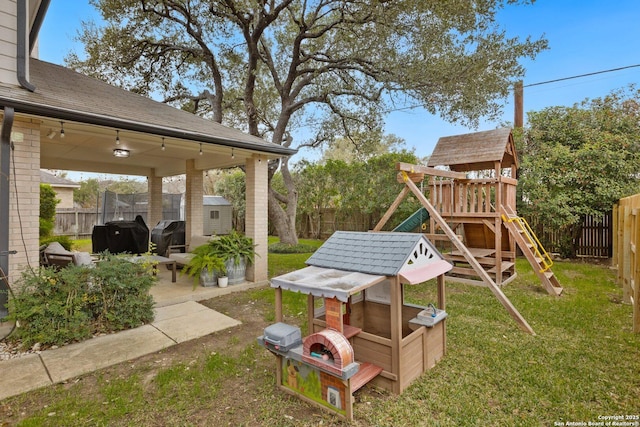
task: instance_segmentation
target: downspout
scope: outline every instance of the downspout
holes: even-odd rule
[[[35,16],[34,21],[29,34],[29,54],[33,51],[37,39],[43,22],[47,11],[50,4],[50,0],[42,0],[38,9]]]
[[[17,58],[16,56],[17,64],[17,78],[19,83],[23,88],[33,92],[36,90],[35,86],[28,81],[26,72],[27,66],[27,34],[27,0],[18,0],[17,5]]]
[[[10,201],[9,195],[10,191],[9,182],[10,176],[11,131],[14,119],[14,108],[4,106],[4,114],[0,131],[0,319],[6,317],[8,313],[7,305],[9,288],[8,278],[9,272],[9,223]]]

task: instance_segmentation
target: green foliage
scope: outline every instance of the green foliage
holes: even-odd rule
[[[311,253],[316,250],[316,246],[302,243],[298,243],[297,245],[293,245],[281,243],[275,243],[270,245],[268,249],[269,253],[282,254],[307,253]]]
[[[297,269],[304,268],[306,260],[310,257],[311,252],[301,253],[274,253],[269,250],[268,259],[268,273],[269,277],[275,277]],[[323,240],[306,239],[300,239],[300,243],[303,245],[313,247],[314,251],[323,244]],[[270,243],[269,247],[276,245],[284,245],[275,238],[270,236],[269,243]],[[300,294],[290,293],[295,295],[302,295]],[[268,296],[262,295],[263,298]],[[304,300],[301,304],[304,305]]]
[[[111,182],[106,186],[106,190],[116,193],[121,194],[134,194],[143,193],[147,192],[148,187],[146,182],[125,178],[121,178],[120,180]]]
[[[10,338],[20,339],[24,348],[29,348],[36,343],[40,343],[45,346],[62,344],[82,340],[92,336],[88,321],[90,317],[86,307],[85,299],[87,292],[86,276],[82,270],[76,267],[68,267],[57,272],[52,269],[43,269],[37,273],[29,271],[24,272],[16,287],[15,296],[9,300],[9,319],[16,321],[18,326]]]
[[[42,219],[44,218],[39,218],[39,234],[40,238],[45,238],[51,236],[52,233],[55,226],[54,222],[50,220]]]
[[[255,256],[255,246],[251,238],[234,230],[232,230],[229,234],[219,236],[208,243],[208,245],[213,253],[219,256],[223,261],[234,260],[235,265],[239,264],[243,257],[247,263],[253,263]]]
[[[74,189],[73,194],[74,203],[79,205],[84,208],[96,207],[98,203],[100,191],[99,185],[99,181],[95,178],[91,178],[80,182],[80,188]]]
[[[56,193],[50,185],[46,184],[40,184],[40,207],[39,220],[40,218],[39,233],[40,237],[45,237],[50,236],[55,225],[55,212],[56,206],[61,200],[56,198]]]
[[[519,173],[519,189],[522,195],[522,203],[518,208],[519,212],[536,217],[545,228],[561,230],[566,237],[563,246],[563,256],[571,256],[575,254],[574,244],[580,234],[580,225],[585,215],[596,215],[608,212],[617,200],[640,191],[640,177],[637,166],[640,161],[640,92],[631,87],[626,91],[615,91],[602,99],[586,100],[572,107],[550,107],[538,112],[529,113],[528,122],[524,140],[519,143],[521,154],[521,167]]]
[[[88,298],[91,303],[92,317],[98,330],[113,331],[137,327],[153,320],[153,298],[148,292],[157,279],[150,271],[152,266],[130,262],[124,258],[113,255],[106,255],[102,261],[96,264],[95,268],[88,269],[90,284]]]
[[[152,320],[153,316],[153,300],[148,292],[155,279],[143,266],[112,256],[107,256],[93,268],[70,266],[56,271],[50,268],[43,268],[37,271],[26,270],[17,283],[15,295],[9,302],[9,318],[17,322],[18,326],[10,339],[20,340],[26,349],[39,342],[45,346],[60,345],[85,339],[100,331],[115,331],[139,326]]]
[[[313,231],[320,233],[321,216],[324,209],[335,209],[337,218],[351,217],[357,214],[369,215],[374,224],[366,224],[372,228],[396,198],[400,187],[397,181],[397,172],[395,166],[398,162],[415,163],[419,162],[414,153],[404,151],[394,153],[387,153],[369,158],[365,161],[354,161],[349,163],[339,160],[328,160],[323,163],[301,162],[297,168],[294,175],[299,193],[298,209],[299,215],[307,215],[315,226]],[[420,206],[414,198],[407,198],[399,207],[389,221],[388,228],[395,226],[415,211]]]
[[[355,161],[363,162],[373,157],[382,155],[391,152],[402,150],[405,141],[401,138],[391,134],[383,134],[379,131],[369,132],[347,138],[338,138],[330,143],[327,149],[323,151],[322,161],[333,160],[341,160],[348,163]]]
[[[221,276],[226,275],[226,266],[222,257],[215,253],[209,244],[205,244],[197,247],[192,251],[193,255],[181,271],[181,274],[186,274],[194,278],[194,287],[204,269],[210,274],[216,273],[216,275]]]
[[[47,245],[53,242],[57,242],[61,244],[66,250],[71,251],[74,247],[74,241],[68,236],[49,236],[51,237],[41,238],[39,241],[40,245]]]

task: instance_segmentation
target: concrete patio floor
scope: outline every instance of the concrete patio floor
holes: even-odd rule
[[[159,268],[158,281],[151,290],[155,303],[155,318],[152,323],[133,329],[90,339],[85,341],[5,361],[0,361],[0,400],[42,387],[65,381],[75,377],[148,354],[156,352],[173,345],[207,335],[221,330],[239,325],[238,321],[208,308],[197,302],[223,295],[263,286],[266,282],[247,282],[222,288],[215,287],[209,288],[198,286],[194,289],[191,277],[178,275],[175,283],[171,283],[171,271]]]

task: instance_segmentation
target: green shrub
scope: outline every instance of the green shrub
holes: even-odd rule
[[[285,244],[281,243],[274,243],[268,246],[269,253],[289,254],[300,253],[311,253],[315,251],[316,247],[312,245],[308,244],[300,243],[296,245]]]
[[[86,294],[86,275],[77,267],[69,267],[56,272],[51,268],[45,268],[35,272],[28,270],[24,272],[17,283],[15,295],[9,301],[9,319],[17,321],[17,327],[10,338],[22,341],[23,348],[30,348],[36,343],[40,343],[45,346],[60,345],[69,342],[78,341],[91,336],[90,317],[85,307],[84,298]]]
[[[47,245],[50,243],[54,242],[58,242],[67,250],[71,251],[74,245],[74,244],[70,237],[68,236],[49,236],[51,237],[41,238],[40,241],[40,245]]]
[[[9,301],[9,319],[16,321],[17,327],[9,339],[21,342],[24,348],[30,348],[36,343],[40,343],[44,346],[60,345],[85,339],[97,332],[107,332],[136,327],[153,320],[153,298],[147,293],[156,279],[148,270],[148,266],[132,263],[114,256],[107,256],[93,268],[70,266],[56,271],[50,268],[24,272],[17,283],[15,295]]]
[[[56,206],[61,200],[56,198],[56,193],[50,185],[46,184],[40,184],[40,207],[39,214],[40,222],[39,233],[40,237],[46,237],[50,235],[55,225],[55,212]]]
[[[44,219],[43,218],[39,218],[39,234],[40,238],[47,237],[51,235],[55,226],[55,224],[53,221]]]
[[[133,263],[113,255],[108,255],[90,271],[91,286],[90,284],[87,297],[90,304],[92,316],[97,330],[108,331],[114,331],[136,327],[149,322],[153,319],[153,298],[149,294],[149,290],[157,278],[151,274],[152,265]]]

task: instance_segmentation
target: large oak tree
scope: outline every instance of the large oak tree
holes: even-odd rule
[[[474,124],[482,117],[496,117],[513,80],[523,75],[521,58],[533,58],[547,45],[545,40],[509,38],[495,20],[497,11],[508,5],[534,3],[532,0],[112,0],[92,0],[104,20],[100,23],[85,22],[79,38],[85,45],[85,55],[69,55],[67,63],[80,71],[183,108],[288,147],[316,147],[340,137],[380,130],[386,112],[393,108],[416,104],[448,120]],[[270,176],[280,167],[287,191],[277,192],[269,187],[269,216],[283,243],[296,243],[295,220],[297,193],[289,169],[289,158],[271,165]]]

